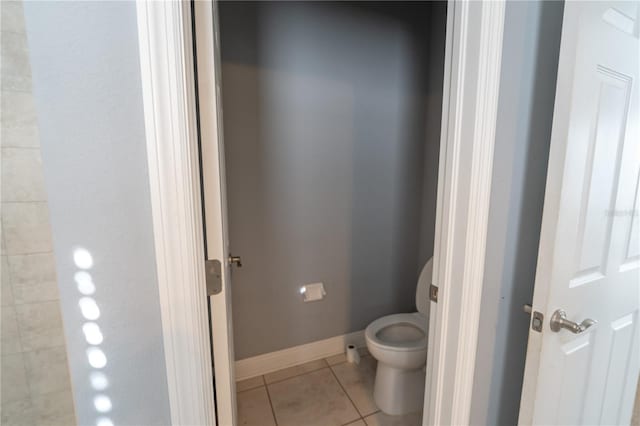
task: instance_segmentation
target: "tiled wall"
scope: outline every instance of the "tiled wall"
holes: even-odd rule
[[[1,425],[21,424],[73,425],[75,420],[57,285],[36,117],[32,93],[30,68],[22,5],[20,1],[1,2],[1,36],[1,221],[2,259],[1,326]]]

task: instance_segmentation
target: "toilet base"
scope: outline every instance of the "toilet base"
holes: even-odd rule
[[[425,378],[425,372],[423,368],[408,370],[395,368],[385,364],[378,362],[374,388],[374,400],[380,410],[389,415],[400,415],[420,411],[422,410],[424,402]]]

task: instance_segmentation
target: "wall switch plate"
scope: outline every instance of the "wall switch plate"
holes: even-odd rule
[[[303,297],[303,301],[306,302],[317,301],[323,299],[326,294],[323,283],[313,283],[311,284],[306,284],[300,288],[300,292]]]

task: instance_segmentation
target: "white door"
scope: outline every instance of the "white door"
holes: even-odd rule
[[[630,423],[640,365],[638,316],[640,276],[639,180],[640,150],[639,85],[639,2],[566,2],[565,6],[548,174],[533,305],[533,310],[544,315],[540,332],[533,330],[538,321],[533,317],[529,338],[519,423],[552,425],[591,424],[617,425]],[[566,311],[567,320],[584,325],[573,330],[563,328],[554,332],[551,327],[552,316],[559,309]],[[589,328],[585,319],[598,321]]]
[[[218,425],[236,425],[235,359],[234,354],[231,305],[230,272],[228,245],[226,194],[220,94],[219,39],[216,2],[195,1],[194,8],[197,76],[200,125],[206,247],[207,259],[220,261],[221,287],[220,292],[210,296],[210,315],[217,414]]]

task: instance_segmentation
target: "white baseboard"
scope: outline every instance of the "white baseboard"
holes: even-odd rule
[[[360,331],[338,336],[261,355],[236,361],[235,366],[236,380],[242,380],[319,359],[335,355],[344,352],[347,344],[353,344],[357,347],[362,347],[366,346],[364,334],[364,330]]]

